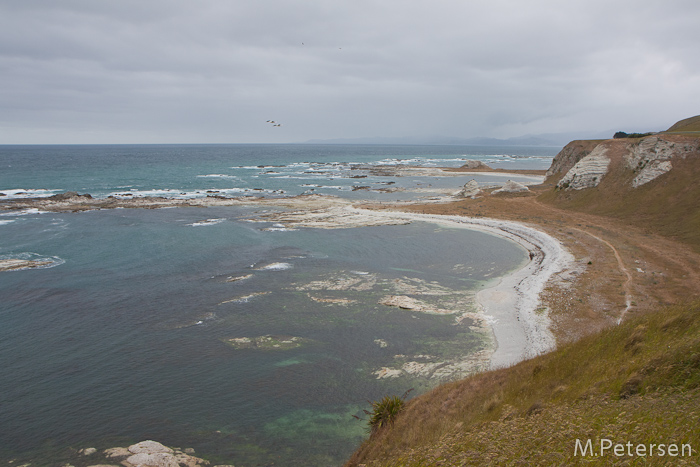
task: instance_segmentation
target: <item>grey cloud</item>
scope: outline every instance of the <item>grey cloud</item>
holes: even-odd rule
[[[596,131],[633,126],[630,130],[657,129],[698,112],[687,96],[696,95],[700,84],[700,66],[693,55],[700,38],[694,19],[700,17],[700,4],[694,1],[673,0],[663,3],[647,1],[550,0],[434,1],[307,1],[268,0],[264,2],[210,0],[198,1],[100,2],[75,0],[58,2],[5,2],[0,8],[0,142],[277,142],[336,137],[431,135],[508,137],[529,133],[583,130]],[[274,130],[263,123],[269,118],[286,122]]]

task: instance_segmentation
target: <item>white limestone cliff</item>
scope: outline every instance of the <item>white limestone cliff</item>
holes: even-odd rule
[[[672,158],[680,158],[684,159],[688,153],[698,150],[699,144],[697,140],[693,143],[678,143],[656,136],[644,138],[627,153],[624,158],[627,167],[632,170],[638,173],[632,181],[632,187],[636,188],[647,183],[668,172],[673,168]]]
[[[607,148],[599,144],[591,153],[580,160],[571,168],[557,184],[558,188],[572,189],[579,190],[598,186],[602,179],[607,173],[610,162],[610,158],[606,156]]]

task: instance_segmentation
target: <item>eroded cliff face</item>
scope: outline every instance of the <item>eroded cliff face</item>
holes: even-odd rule
[[[577,163],[591,152],[595,147],[599,145],[602,140],[576,140],[567,144],[557,155],[554,159],[552,164],[546,174],[546,178],[555,177],[560,177],[564,175]]]
[[[548,179],[560,177],[556,184],[557,188],[565,190],[581,190],[596,187],[603,181],[612,166],[611,161],[615,160],[622,163],[613,165],[625,169],[628,173],[618,174],[633,189],[648,183],[673,169],[674,163],[692,156],[697,157],[700,151],[700,138],[660,134],[637,139],[629,139],[578,141],[571,142],[555,157],[547,175]]]
[[[580,190],[597,186],[608,171],[610,163],[610,159],[607,155],[608,149],[603,145],[598,145],[587,155],[581,159],[571,168],[566,173],[557,184],[557,188],[572,189]]]
[[[658,136],[652,136],[643,139],[631,147],[624,158],[627,167],[637,173],[632,182],[632,187],[636,188],[653,180],[672,169],[674,159],[684,159],[689,155],[697,152],[700,148],[700,139],[681,140]]]

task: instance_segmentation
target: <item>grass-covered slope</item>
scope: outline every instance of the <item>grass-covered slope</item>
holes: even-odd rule
[[[691,132],[700,133],[700,115],[681,120],[669,128],[665,133],[684,133]]]
[[[412,400],[393,426],[377,433],[359,450],[347,465],[387,466],[526,465],[627,465],[631,461],[633,465],[696,465],[700,455],[700,302],[661,310],[628,321],[618,326],[561,347],[557,350],[507,369],[480,374],[461,381],[439,387],[430,393]],[[594,451],[576,451],[577,439],[585,446],[589,439]],[[673,456],[671,444],[684,449],[686,456]],[[624,444],[624,455],[615,455],[616,444]],[[628,455],[627,442],[632,446],[632,455]],[[693,457],[687,456],[689,446]]]
[[[696,251],[700,252],[700,152],[689,152],[685,158],[672,159],[673,169],[650,182],[634,189],[630,184],[636,173],[627,167],[622,159],[633,143],[623,140],[610,140],[599,144],[606,144],[611,161],[608,172],[596,188],[576,190],[551,189],[540,195],[539,200],[560,208],[611,217],[668,237],[676,239],[693,246]],[[688,137],[676,137],[676,139],[688,140]]]

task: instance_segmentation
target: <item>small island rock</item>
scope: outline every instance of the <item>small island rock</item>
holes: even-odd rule
[[[515,193],[526,192],[530,190],[526,185],[510,180],[508,180],[503,187],[499,189],[492,192],[492,194],[507,193]]]
[[[472,179],[463,186],[462,190],[458,194],[458,196],[466,198],[474,198],[478,195],[482,193],[482,191],[479,187],[477,180]]]

